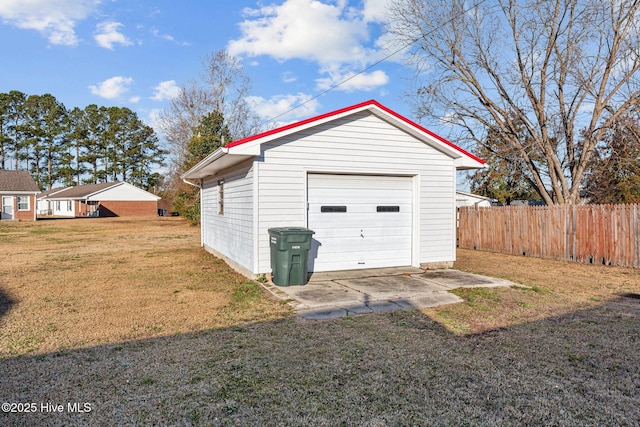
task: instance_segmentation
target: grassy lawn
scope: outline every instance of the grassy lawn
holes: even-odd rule
[[[305,426],[478,425],[594,425],[636,426],[640,417],[640,271],[592,266],[460,250],[456,268],[506,278],[523,286],[508,288],[455,290],[466,302],[432,309],[341,318],[329,321],[304,321],[293,317],[287,306],[266,296],[260,289],[199,248],[199,230],[173,217],[146,221],[92,219],[0,224],[0,396],[3,402],[34,402],[36,413],[0,413],[0,425],[296,425]],[[69,412],[68,403],[89,403],[90,413]],[[46,403],[64,405],[63,413],[48,411]]]
[[[607,301],[619,299],[621,295],[640,293],[640,270],[580,264],[554,260],[513,256],[470,250],[458,250],[458,260],[455,264],[455,268],[469,272],[507,279],[517,284],[523,284],[514,288],[470,289],[460,289],[453,292],[465,299],[465,303],[424,311],[433,319],[442,323],[454,333],[478,333],[556,316],[568,315],[576,311],[594,308]]]
[[[0,319],[0,357],[45,352],[194,331],[278,318],[288,313],[288,307],[263,297],[257,286],[199,247],[199,227],[191,227],[181,218],[156,218],[147,220],[110,218],[85,219],[40,221],[33,223],[16,223],[0,222],[0,288],[2,305],[9,308]]]

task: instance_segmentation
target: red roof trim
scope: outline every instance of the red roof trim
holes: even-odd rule
[[[334,111],[293,123],[245,138],[229,143],[224,147],[228,148],[234,147],[251,141],[269,136],[310,123],[317,121],[363,107],[376,101],[368,101],[348,107],[347,107]]]
[[[482,164],[486,163],[481,159],[453,143],[449,141],[435,133],[427,129],[407,118],[384,106],[380,104],[375,101],[371,101],[378,107],[402,121],[424,132],[445,144],[467,156],[481,163]]]
[[[390,109],[386,107],[374,100],[371,100],[330,112],[277,128],[245,138],[231,142],[224,147],[230,148],[273,135],[311,123],[342,114],[351,111],[372,105],[377,107],[389,114],[411,126],[427,134],[448,146],[484,165],[485,162],[467,151],[425,128]]]

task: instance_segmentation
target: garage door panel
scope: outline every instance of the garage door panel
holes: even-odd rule
[[[313,203],[309,203],[309,215],[321,215],[331,214],[337,216],[347,213],[352,213],[356,212],[381,216],[384,215],[411,214],[411,204],[403,203],[392,200],[387,200],[383,203],[380,202],[380,196],[373,196],[370,201],[337,200],[333,201],[327,201],[321,204]],[[323,211],[322,207],[347,207],[346,212],[335,211],[331,212]],[[393,207],[398,207],[398,212],[382,212],[377,210],[378,207]]]
[[[394,228],[401,224],[405,224],[411,221],[411,215],[395,215],[392,219],[376,217],[372,218],[365,215],[359,216],[355,213],[342,219],[335,218],[331,218],[328,220],[322,217],[309,215],[309,224],[325,224],[330,225],[334,228],[348,229],[349,228],[367,229],[376,228]],[[323,214],[327,216],[331,214]]]
[[[337,199],[344,198],[344,195],[337,190],[345,190],[349,191],[351,189],[344,187],[337,187],[335,188],[314,188],[314,196],[318,196],[314,199],[310,199],[310,201],[325,201],[327,198],[332,199]],[[399,200],[405,200],[404,197],[409,196],[412,192],[411,188],[393,187],[387,188],[376,188],[371,196],[374,197],[378,194],[383,193],[389,197]],[[379,198],[374,200],[380,200]]]
[[[362,229],[350,227],[338,227],[322,230],[322,236],[326,239],[331,239],[335,238],[338,239],[344,237],[359,237],[360,239],[369,238],[388,238],[389,234],[392,234],[398,236],[411,237],[411,227],[395,226],[396,227],[387,227],[382,230],[378,228],[371,227]]]
[[[392,176],[338,175],[308,174],[308,227],[315,231],[313,247],[309,264],[310,271],[324,271],[346,269],[370,268],[407,265],[411,265],[412,220],[413,216],[412,207],[413,194],[412,178]],[[327,212],[322,211],[323,206],[327,207]]]
[[[361,194],[357,201],[360,204],[371,204],[386,200],[386,203],[398,203],[407,200],[408,197],[411,197],[412,191],[410,190],[394,189],[387,190],[389,191],[378,190]],[[321,191],[314,191],[314,199],[308,199],[311,204],[320,204],[347,202],[355,202],[351,199],[345,198],[342,192],[346,189],[340,188],[334,189],[325,189]],[[383,199],[379,196],[387,196]]]
[[[345,175],[315,174],[308,175],[317,177],[315,188],[321,189],[326,188],[340,188],[365,187],[370,183],[372,179],[376,179],[380,177],[375,175]],[[376,185],[378,189],[395,189],[402,185],[408,177],[392,176],[384,176],[385,180],[378,180]],[[324,180],[325,177],[339,177],[339,179],[333,180]]]
[[[331,265],[331,270],[319,270],[317,269],[309,271],[323,271],[348,270],[366,268],[378,268],[389,267],[388,263],[389,257],[396,257],[399,255],[397,251],[390,251],[388,252],[380,252],[380,253],[361,260],[345,259],[344,254],[332,254],[323,259],[322,263],[324,264]],[[400,255],[409,258],[411,257],[411,251],[406,251]],[[320,264],[314,264],[314,260],[311,260],[310,267],[320,267]]]

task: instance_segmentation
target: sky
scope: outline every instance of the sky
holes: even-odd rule
[[[397,54],[377,65],[371,66],[391,54],[390,36],[386,31],[389,0],[153,0],[0,0],[0,50],[3,56],[0,71],[0,93],[18,89],[28,95],[51,93],[69,109],[91,104],[127,107],[156,129],[158,112],[165,108],[181,86],[203,75],[206,56],[222,49],[240,58],[252,85],[250,103],[266,123],[274,119],[281,125],[373,99],[415,121],[405,95],[412,72],[403,65],[401,55]],[[367,71],[332,89],[337,84],[368,67]],[[288,113],[292,107],[304,102],[303,106]]]

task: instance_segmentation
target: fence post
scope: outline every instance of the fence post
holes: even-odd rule
[[[638,208],[638,204],[633,204],[633,215],[634,237],[634,268],[640,268],[640,256],[639,237]]]

